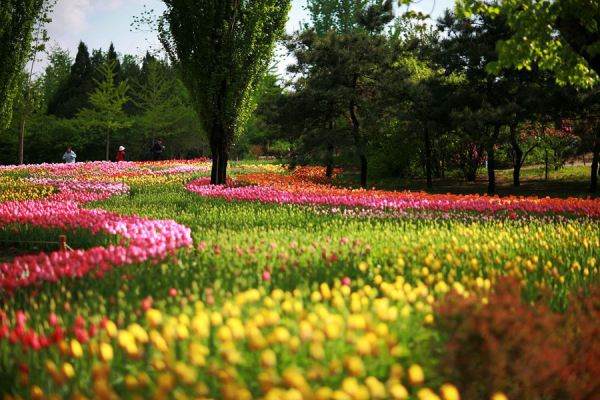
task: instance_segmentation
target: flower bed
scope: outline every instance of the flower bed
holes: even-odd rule
[[[475,195],[429,194],[422,192],[400,192],[373,190],[357,190],[334,187],[321,182],[305,178],[308,174],[301,169],[299,175],[286,176],[279,174],[257,174],[241,176],[236,185],[222,186],[209,185],[209,179],[199,179],[187,184],[187,189],[202,196],[221,198],[228,200],[253,201],[282,204],[317,205],[340,207],[358,207],[376,209],[409,210],[429,210],[443,212],[464,211],[491,214],[504,213],[512,217],[522,214],[564,214],[596,218],[600,217],[600,200],[572,198],[566,199],[526,197],[495,197]]]
[[[514,211],[505,199],[471,196],[448,196],[341,189],[329,186],[321,170],[311,169],[287,176],[279,167],[233,163],[231,174],[238,186],[210,187],[206,178],[183,186],[208,166],[200,164],[140,164],[101,165],[102,172],[90,166],[73,166],[71,179],[66,167],[26,174],[18,169],[9,174],[33,185],[48,185],[58,191],[43,200],[17,202],[19,218],[5,226],[8,232],[18,225],[30,233],[47,226],[54,235],[75,219],[79,229],[109,237],[114,246],[105,246],[98,257],[106,257],[106,268],[70,269],[76,258],[64,263],[64,279],[28,266],[13,278],[19,283],[0,305],[0,368],[8,379],[0,379],[0,393],[10,393],[9,398],[41,398],[368,399],[490,399],[537,398],[539,392],[552,398],[568,398],[592,391],[598,337],[592,314],[599,274],[600,235],[593,202],[573,207],[553,206],[571,201],[524,198]],[[156,221],[173,218],[191,228],[197,244],[164,259],[164,250],[182,226]],[[512,296],[505,296],[500,285],[507,277],[514,283]],[[195,190],[217,199],[244,200],[229,203],[196,197]],[[85,209],[85,203],[104,199],[101,210]],[[577,363],[561,362],[584,354],[589,356]],[[26,283],[32,268],[39,280]],[[113,258],[103,252],[123,247]],[[65,210],[51,215],[55,203]],[[285,202],[307,206],[277,206]],[[532,364],[544,373],[531,373]],[[131,213],[148,218],[118,216]],[[152,262],[136,262],[142,255]]]
[[[43,200],[15,201],[0,203],[0,229],[4,226],[27,225],[45,228],[56,228],[64,230],[85,229],[95,234],[118,235],[121,239],[121,244],[104,247],[95,247],[85,250],[61,251],[19,256],[8,262],[0,264],[0,288],[7,291],[45,281],[53,282],[63,278],[71,278],[80,277],[92,272],[100,275],[115,267],[148,261],[155,262],[182,247],[191,245],[192,241],[189,228],[168,220],[152,220],[135,216],[122,216],[102,210],[83,209],[81,205],[88,202],[103,200],[115,195],[127,193],[128,189],[125,184],[43,179],[33,179],[32,183],[56,188],[59,192]]]

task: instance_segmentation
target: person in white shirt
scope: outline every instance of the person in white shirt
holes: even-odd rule
[[[69,146],[63,156],[64,157],[62,157],[65,163],[75,163],[76,161],[76,153],[72,150],[73,149]]]

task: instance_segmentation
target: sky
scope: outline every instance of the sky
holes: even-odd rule
[[[158,12],[164,9],[163,1],[157,0],[59,0],[52,16],[53,20],[48,27],[50,39],[50,47],[57,46],[69,50],[71,57],[75,56],[78,43],[82,39],[90,49],[102,48],[106,50],[112,41],[118,53],[127,54],[143,55],[150,46],[159,47],[155,34],[132,31],[130,24],[134,16],[139,15],[143,11],[145,6]],[[429,13],[435,17],[445,9],[453,5],[454,0],[419,0],[410,5],[411,9]],[[292,8],[287,26],[289,32],[297,30],[302,21],[307,21],[307,15],[304,9],[307,0],[292,0]],[[286,60],[279,62],[279,69],[284,71]],[[36,70],[43,68],[44,63],[40,63]]]

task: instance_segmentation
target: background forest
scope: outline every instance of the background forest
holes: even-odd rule
[[[281,75],[271,67],[254,95],[256,110],[232,146],[230,159],[268,157],[280,158],[291,165],[326,164],[329,175],[335,167],[344,167],[363,186],[369,186],[369,179],[423,179],[430,188],[436,179],[457,179],[470,182],[487,177],[489,194],[495,192],[495,169],[513,168],[513,185],[520,186],[520,170],[527,165],[541,165],[546,175],[563,167],[567,161],[586,164],[593,160],[591,187],[596,190],[599,144],[597,85],[570,85],[552,72],[540,69],[535,62],[523,69],[504,67],[489,73],[498,60],[497,42],[509,38],[513,33],[502,15],[492,17],[484,12],[458,17],[451,9],[435,21],[420,13],[401,13],[391,1],[369,1],[343,2],[327,0],[311,0],[306,4],[310,19],[301,29],[280,43],[294,63]],[[111,43],[107,50],[89,48],[81,42],[74,58],[61,48],[46,48],[43,27],[47,20],[39,18],[30,61],[46,56],[49,62],[42,74],[32,74],[31,62],[23,72],[11,126],[0,135],[0,164],[19,163],[19,141],[23,137],[23,163],[58,162],[66,146],[73,146],[80,161],[113,158],[119,145],[126,146],[129,160],[148,160],[153,139],[163,139],[166,158],[192,158],[210,155],[210,148],[186,89],[165,53],[148,54],[141,60],[129,54],[119,54]]]

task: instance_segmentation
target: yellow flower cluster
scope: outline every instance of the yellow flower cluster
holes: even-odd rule
[[[240,293],[218,305],[209,305],[200,301],[184,307],[179,315],[170,315],[153,308],[147,310],[141,324],[135,323],[119,328],[111,321],[106,322],[101,333],[83,347],[75,338],[61,343],[58,358],[62,361],[46,363],[49,379],[42,379],[35,389],[40,398],[55,395],[62,396],[65,381],[79,379],[80,395],[102,399],[112,399],[124,394],[145,398],[300,399],[384,399],[455,400],[460,398],[455,386],[446,384],[436,390],[426,386],[426,366],[407,359],[408,349],[429,338],[419,328],[431,313],[432,295],[424,284],[409,285],[401,276],[394,281],[352,290],[349,286],[321,284],[309,292],[297,289],[293,291],[251,289]],[[37,390],[45,386],[47,394]]]
[[[0,176],[0,203],[12,201],[34,200],[46,197],[50,195],[55,191],[53,187],[46,185],[33,184],[27,180],[21,179],[16,179]]]

